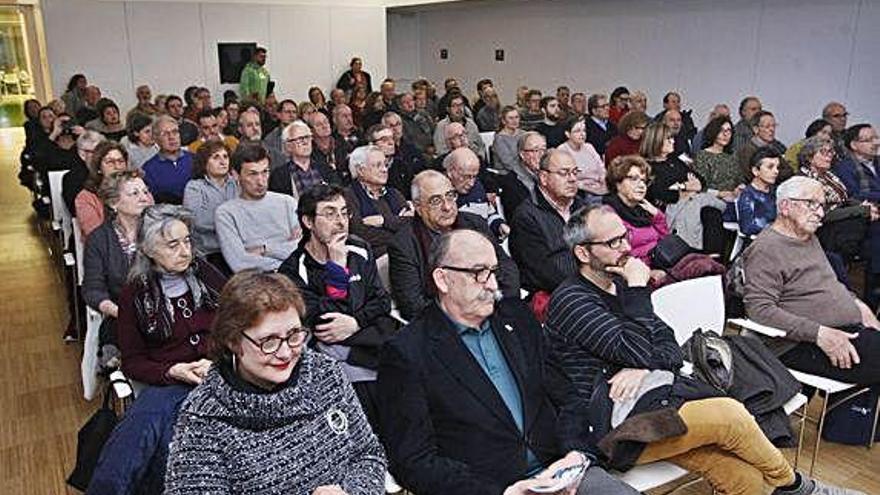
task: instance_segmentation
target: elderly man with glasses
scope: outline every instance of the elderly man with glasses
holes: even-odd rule
[[[368,242],[349,234],[350,213],[342,189],[336,186],[322,184],[305,191],[299,199],[297,211],[306,239],[281,265],[278,271],[291,279],[301,291],[306,307],[304,324],[313,330],[316,348],[338,361],[355,390],[372,427],[378,433],[375,392],[379,350],[396,329],[397,323],[390,317],[391,301],[378,274],[375,258]]]
[[[825,194],[819,181],[797,175],[781,184],[776,191],[777,217],[773,224],[763,230],[744,253],[745,291],[744,303],[748,316],[756,322],[778,328],[787,333],[782,337],[765,339],[766,343],[788,368],[860,385],[877,385],[880,381],[880,325],[872,310],[839,282],[815,234],[822,223],[825,210]]]
[[[412,222],[398,231],[392,239],[388,247],[392,293],[402,316],[407,319],[415,318],[431,301],[436,294],[428,269],[428,256],[432,243],[444,233],[457,228],[472,229],[492,238],[487,224],[480,216],[459,211],[456,201],[459,195],[448,178],[435,170],[425,170],[416,175],[413,181],[411,194],[415,210],[415,215]],[[493,241],[493,247],[500,265],[499,284],[505,295],[519,297],[519,273],[515,264],[504,252],[498,243]]]
[[[541,159],[537,173],[537,181],[532,195],[516,212],[511,223],[510,247],[512,256],[521,270],[523,287],[533,293],[550,293],[568,276],[575,272],[576,268],[571,251],[562,238],[563,227],[571,214],[583,204],[577,196],[577,166],[571,154],[565,150],[549,150]]]
[[[288,125],[282,133],[285,151],[288,157],[287,163],[281,167],[273,168],[269,181],[269,190],[275,192],[292,196],[296,198],[310,188],[322,183],[333,182],[336,176],[334,172],[326,163],[313,160],[312,150],[313,146],[311,128],[302,121],[298,120]]]

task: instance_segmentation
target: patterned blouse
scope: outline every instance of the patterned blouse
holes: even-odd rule
[[[737,163],[736,159],[732,154],[724,153],[713,153],[704,149],[696,153],[692,167],[693,169],[702,179],[704,188],[722,191],[731,191],[740,185],[746,182],[743,172]]]
[[[799,174],[819,181],[825,194],[826,204],[826,212],[834,209],[844,204],[849,198],[849,194],[845,185],[834,173],[829,170],[823,173],[821,173],[809,167],[801,167]]]

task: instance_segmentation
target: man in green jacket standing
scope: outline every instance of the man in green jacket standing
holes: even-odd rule
[[[265,67],[267,51],[264,47],[257,47],[255,51],[252,59],[242,70],[240,78],[240,86],[239,91],[241,99],[254,100],[263,103],[266,97],[270,76],[269,72]]]

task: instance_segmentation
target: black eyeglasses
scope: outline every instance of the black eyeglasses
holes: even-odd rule
[[[433,195],[426,200],[427,205],[431,208],[434,209],[440,208],[445,202],[455,203],[458,198],[458,192],[454,188],[442,194]]]
[[[442,265],[440,268],[458,272],[471,274],[476,282],[482,284],[486,283],[492,275],[496,275],[500,267],[498,265],[491,267],[485,267],[479,266],[470,268]]]
[[[275,354],[281,347],[282,342],[287,342],[288,347],[292,349],[303,344],[306,340],[310,332],[308,328],[303,327],[292,330],[286,337],[270,336],[258,342],[242,331],[242,335],[249,341],[259,348],[264,354],[269,355]]]
[[[614,250],[621,249],[625,240],[629,245],[631,237],[630,231],[627,231],[620,235],[606,240],[600,241],[588,241],[580,244],[584,246],[597,245],[602,245],[610,249]]]

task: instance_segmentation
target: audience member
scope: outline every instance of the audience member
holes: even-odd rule
[[[70,79],[66,87],[66,90],[61,97],[61,101],[65,104],[67,110],[71,115],[75,115],[84,104],[85,96],[85,90],[88,85],[88,81],[85,75],[81,74],[75,74]]]
[[[111,212],[100,226],[94,230],[86,241],[83,262],[82,296],[87,305],[103,315],[99,340],[99,361],[104,369],[114,368],[119,359],[118,336],[116,323],[119,313],[120,296],[137,249],[137,232],[142,213],[146,207],[153,205],[153,199],[138,170],[116,172],[104,179],[98,192],[104,204]]]
[[[413,221],[399,230],[392,239],[388,247],[392,293],[403,318],[412,319],[430,304],[435,292],[431,282],[429,267],[427,261],[431,243],[444,232],[459,228],[470,228],[491,237],[488,226],[484,220],[477,215],[458,211],[456,202],[458,194],[447,177],[435,170],[425,170],[416,175],[412,187],[412,199],[415,209]],[[499,283],[506,296],[519,297],[519,273],[517,267],[497,243],[492,242],[500,265]]]
[[[287,126],[282,133],[288,159],[286,165],[272,169],[269,181],[269,190],[296,198],[308,189],[316,185],[327,182],[334,175],[331,170],[326,170],[326,164],[312,160],[312,135],[310,127],[301,121],[297,120]]]
[[[683,110],[681,104],[681,94],[673,91],[665,94],[662,101],[664,109],[656,115],[654,121],[666,123],[665,116],[667,112],[676,111],[680,113],[682,122],[681,125],[682,138],[689,142],[696,133],[696,127],[691,116],[693,110]]]
[[[500,112],[500,126],[495,134],[491,148],[492,152],[492,161],[494,168],[509,173],[515,169],[519,160],[518,147],[518,143],[524,131],[520,127],[520,112],[513,106],[507,105],[502,108]]]
[[[783,156],[786,163],[793,167],[796,173],[799,167],[798,156],[806,139],[818,135],[828,139],[832,139],[832,128],[830,123],[824,119],[817,119],[810,123],[805,132],[805,138],[792,144],[785,152]],[[846,154],[838,154],[836,149],[835,151],[836,155],[834,160],[835,164],[846,156]]]
[[[793,369],[859,385],[875,385],[880,383],[880,325],[872,310],[839,282],[815,235],[822,222],[827,197],[821,184],[812,178],[796,176],[777,187],[777,217],[771,226],[763,230],[745,252],[745,308],[749,317],[758,323],[773,326],[787,333],[784,337],[764,339],[785,365]]]
[[[222,130],[223,134],[227,135],[238,136],[238,121],[240,114],[240,106],[238,100],[230,100],[224,103],[223,108],[227,114],[227,125]]]
[[[633,155],[638,154],[645,132],[646,127],[650,121],[649,117],[644,113],[636,111],[629,112],[621,119],[619,128],[615,130],[616,133],[607,144],[607,148],[603,147],[603,153],[597,147],[596,151],[604,155],[606,166],[619,156]],[[597,145],[590,140],[590,131],[588,130],[587,140],[595,147]],[[587,123],[589,130],[590,126],[589,120]]]
[[[254,51],[251,59],[242,70],[239,85],[239,93],[242,99],[251,100],[258,102],[262,102],[266,99],[271,78],[268,70],[265,66],[267,57],[267,50],[262,47],[257,47]]]
[[[683,155],[690,156],[691,144],[690,139],[683,130],[683,117],[680,111],[672,109],[665,112],[662,121],[669,129],[674,140],[673,155],[677,157]]]
[[[733,152],[736,153],[744,146],[749,143],[754,135],[752,120],[757,113],[762,111],[762,105],[760,99],[755,96],[747,96],[741,100],[738,111],[740,119],[736,124],[733,130]]]
[[[174,119],[168,116],[160,116],[153,122],[152,133],[159,147],[158,153],[143,165],[145,180],[157,202],[162,203],[178,204],[182,202],[184,188],[192,176],[192,154],[181,147],[181,138],[179,128]]]
[[[342,189],[337,186],[320,185],[307,191],[300,199],[298,210],[299,218],[304,230],[304,240],[297,249],[279,268],[279,272],[294,281],[305,299],[304,323],[314,331],[314,347],[339,362],[347,379],[351,382],[371,425],[378,432],[376,385],[376,371],[379,361],[379,350],[396,329],[396,322],[390,317],[391,301],[380,279],[375,259],[368,243],[359,238],[349,235],[349,214]]]
[[[204,257],[224,273],[230,272],[222,254],[215,223],[215,214],[218,207],[227,201],[237,198],[240,194],[238,182],[231,172],[229,155],[230,149],[221,141],[209,141],[199,148],[194,157],[193,176],[184,189],[183,204],[193,215],[191,236],[195,252]]]
[[[152,93],[150,87],[145,84],[137,87],[135,95],[138,103],[126,113],[125,123],[129,128],[133,118],[138,114],[151,117],[160,113],[158,108],[152,101]]]
[[[320,87],[316,86],[311,86],[308,91],[309,102],[313,103],[315,110],[325,114],[329,119],[330,115],[330,110],[324,94]]]
[[[737,162],[744,174],[749,167],[752,154],[761,148],[769,146],[782,156],[786,150],[786,146],[775,138],[777,125],[774,115],[768,111],[761,110],[752,117],[752,128],[753,134],[752,138],[735,152]],[[792,175],[791,169],[787,164],[780,168],[780,174],[779,178],[780,182],[784,181]]]
[[[541,109],[542,93],[538,90],[532,89],[527,92],[525,103],[525,110],[520,113],[520,127],[526,131],[534,131],[539,123],[543,122],[545,118],[544,112]]]
[[[569,87],[564,85],[556,88],[556,98],[559,104],[562,120],[568,120],[570,117],[570,99],[571,91]]]
[[[629,90],[624,86],[620,86],[611,91],[610,98],[609,119],[613,124],[618,125],[620,120],[626,113],[630,111],[630,104],[631,98]]]
[[[722,115],[711,120],[701,132],[703,136],[702,149],[694,155],[693,170],[701,177],[704,187],[716,192],[727,201],[735,200],[745,181],[744,171],[731,153],[732,148],[733,128],[732,121],[727,117]],[[751,170],[751,161],[748,169]]]
[[[396,112],[386,112],[382,118],[381,125],[374,128],[370,137],[370,142],[384,151],[388,160],[388,171],[389,175],[388,184],[405,195],[409,194],[413,176],[427,167],[424,156],[404,135],[404,128],[401,117]],[[388,141],[387,134],[390,130],[392,141]],[[377,134],[376,129],[386,128]],[[391,152],[390,157],[387,152]]]
[[[577,92],[571,95],[571,102],[569,116],[570,119],[579,120],[584,120],[587,115],[587,98],[585,94],[581,92]]]
[[[339,144],[343,144],[347,156],[353,149],[358,146],[361,141],[361,137],[353,122],[352,110],[348,105],[342,104],[338,104],[333,107],[332,114],[332,121],[334,130],[334,134]]]
[[[547,151],[546,141],[542,134],[532,131],[528,131],[521,134],[517,146],[518,155],[511,171],[501,177],[501,201],[507,218],[513,218],[517,209],[527,198],[531,197],[534,190],[541,159]]]
[[[87,129],[96,131],[102,133],[108,140],[118,141],[127,134],[125,124],[121,121],[119,109],[115,102],[106,98],[102,98],[97,103],[96,107],[97,117],[83,124]]]
[[[825,105],[822,112],[822,118],[831,124],[832,129],[832,133],[831,137],[834,142],[836,158],[842,159],[846,157],[849,150],[844,144],[844,140],[843,136],[844,132],[847,128],[847,122],[849,114],[845,106],[841,103],[833,101]]]
[[[238,121],[238,137],[241,142],[246,142],[259,143],[262,139],[262,128],[260,111],[255,107],[251,107],[240,113]]]
[[[221,132],[217,116],[213,110],[207,109],[201,111],[197,116],[197,121],[199,128],[199,138],[191,143],[187,149],[192,153],[196,153],[200,147],[209,141],[215,140],[224,143],[228,150],[233,151],[238,147],[238,139],[233,136],[224,136]]]
[[[534,130],[545,136],[548,148],[555,148],[564,142],[566,137],[564,126],[566,120],[560,108],[558,100],[554,97],[543,97],[541,104],[541,109],[546,117],[534,127]]]
[[[675,334],[653,310],[649,289],[650,268],[636,257],[629,257],[628,229],[614,212],[605,206],[596,205],[577,212],[567,223],[564,233],[579,269],[554,292],[545,329],[550,349],[549,356],[572,381],[579,399],[589,401],[591,410],[608,409],[609,421],[603,425],[593,425],[595,437],[612,442],[609,464],[620,469],[665,460],[699,474],[719,493],[765,494],[767,484],[774,488],[773,494],[815,494],[843,492],[794,471],[784,456],[767,438],[750,412],[736,399],[718,396],[718,391],[702,382],[688,380],[685,392],[679,372],[684,360]],[[657,416],[664,410],[676,418],[677,428]],[[616,432],[627,429],[631,432],[615,437]]]
[[[640,91],[636,91],[632,93],[631,92],[630,110],[635,111],[639,111],[647,114],[647,107],[648,105],[647,96],[644,92]]]
[[[640,146],[640,154],[651,165],[651,182],[648,188],[648,200],[655,205],[663,209],[668,205],[678,201],[679,196],[678,191],[684,187],[689,169],[674,153],[674,137],[670,128],[662,122],[655,122],[646,127]]]
[[[544,361],[540,326],[517,298],[501,300],[497,275],[500,267],[491,242],[475,231],[457,230],[445,233],[435,242],[430,253],[428,273],[437,289],[437,300],[385,347],[380,362],[378,383],[383,439],[391,461],[391,471],[408,490],[427,495],[458,493],[494,495],[512,493],[504,487],[542,471],[547,464],[573,450],[558,467],[586,461],[588,423],[582,401],[576,401],[571,389]],[[629,494],[637,492],[593,465],[580,483],[581,492],[609,494]]]
[[[499,128],[500,122],[500,117],[499,113],[501,106],[496,92],[494,88],[490,86],[483,90],[481,98],[477,103],[484,103],[479,110],[475,110],[476,114],[475,119],[480,132],[494,132]]]
[[[569,120],[564,124],[566,140],[557,149],[568,152],[574,159],[578,169],[578,188],[582,197],[589,202],[594,202],[607,193],[607,187],[605,183],[605,165],[602,159],[591,144],[586,141],[586,123],[582,120]]]
[[[435,151],[436,155],[442,155],[446,153],[450,150],[446,142],[446,134],[445,130],[447,126],[453,123],[461,124],[465,129],[467,136],[468,145],[476,154],[482,158],[486,157],[485,145],[482,140],[479,134],[479,130],[473,120],[467,117],[464,112],[465,106],[465,99],[463,95],[456,95],[448,99],[449,105],[447,108],[448,115],[437,123],[435,129],[433,138]]]
[[[62,197],[66,207],[71,214],[75,216],[76,212],[75,199],[83,188],[91,173],[91,164],[95,150],[98,145],[106,140],[104,136],[94,131],[84,131],[76,140],[76,153],[72,158],[71,165],[68,172],[62,179]]]
[[[413,210],[400,191],[388,185],[389,175],[385,154],[379,147],[369,145],[356,148],[349,158],[349,166],[353,179],[352,184],[345,192],[351,233],[367,241],[377,258],[386,254],[388,244],[395,233],[412,218]]]
[[[402,120],[403,126],[403,132],[405,139],[411,143],[422,153],[430,156],[433,152],[433,140],[434,124],[432,118],[426,111],[417,109],[415,103],[415,99],[412,93],[404,93],[399,96],[398,100],[399,114]]]
[[[284,143],[281,136],[282,132],[287,126],[298,118],[298,110],[296,104],[293,100],[286,99],[280,102],[278,114],[278,125],[268,133],[262,141],[264,145],[270,153],[270,161],[273,169],[278,167],[287,162],[286,143]],[[303,122],[309,122],[304,117]]]
[[[704,128],[697,131],[691,142],[690,156],[695,157],[700,151],[706,147],[705,136],[704,136],[706,128]],[[727,117],[729,121],[730,109],[726,104],[716,104],[711,111],[707,120],[707,124],[715,119],[719,117]],[[729,142],[731,149],[727,152],[732,154],[733,130],[733,126],[731,122],[731,139]]]
[[[328,117],[321,112],[316,112],[309,117],[308,123],[312,133],[312,162],[319,164],[319,169],[325,170],[329,182],[344,185],[350,184],[352,179],[348,167],[348,154],[345,143],[340,143],[334,135]]]
[[[215,226],[223,257],[234,273],[253,267],[265,271],[274,271],[294,251],[301,236],[301,232],[296,214],[297,202],[290,196],[269,191],[268,186],[270,170],[268,153],[261,145],[242,143],[232,157],[232,166],[238,176],[241,197],[223,202],[215,212]]]
[[[232,278],[222,292],[213,333],[216,344],[212,354],[215,363],[181,409],[170,450],[165,494],[173,495],[186,494],[211,489],[258,494],[279,493],[377,495],[383,493],[384,454],[365,417],[352,389],[339,366],[331,359],[307,348],[309,330],[301,323],[307,309],[294,284],[281,275],[248,271]]]
[[[193,123],[183,118],[183,102],[180,97],[173,95],[169,95],[165,102],[165,108],[166,114],[177,122],[179,130],[181,145],[186,146],[198,138],[198,127]],[[156,134],[153,139],[157,139]]]
[[[776,219],[776,185],[781,158],[774,150],[765,148],[756,152],[753,156],[750,170],[751,182],[743,189],[736,202],[739,231],[743,236],[756,236]]]
[[[154,138],[152,133],[153,121],[153,117],[143,114],[138,113],[133,115],[129,121],[127,135],[121,139],[120,144],[124,146],[128,153],[130,166],[135,169],[141,169],[146,162],[158,153],[159,147]]]
[[[544,292],[544,298],[557,287],[559,283],[574,271],[574,263],[570,250],[565,247],[561,234],[562,228],[572,213],[583,204],[577,196],[578,188],[577,174],[578,170],[573,156],[569,152],[558,150],[550,150],[540,159],[536,183],[530,197],[516,210],[511,222],[510,252],[521,271],[522,287],[533,293]]]
[[[460,147],[447,154],[443,162],[443,168],[458,196],[456,201],[459,211],[476,214],[485,220],[496,239],[501,242],[510,234],[510,227],[496,210],[494,193],[491,198],[479,177],[480,167],[480,160],[471,150],[465,147]]]
[[[101,89],[94,85],[85,87],[84,94],[84,98],[81,105],[75,112],[64,109],[56,109],[56,114],[67,113],[73,116],[78,124],[84,126],[89,122],[99,118],[101,116],[97,109],[97,105],[102,99]]]
[[[363,60],[359,57],[353,57],[350,61],[349,65],[350,69],[343,73],[339,80],[337,81],[336,88],[350,93],[355,87],[363,87],[368,93],[373,91],[370,74],[363,70]]]
[[[105,221],[105,206],[103,201],[99,198],[98,193],[103,179],[111,176],[118,172],[128,169],[128,154],[124,147],[114,141],[105,141],[96,146],[93,159],[89,163],[89,176],[83,185],[83,189],[78,193],[74,201],[75,207],[74,217],[76,217],[84,239],[88,239],[89,235]]]
[[[88,489],[88,493],[131,493],[137,490],[152,493],[163,492],[165,467],[178,409],[189,392],[204,379],[212,363],[207,357],[210,341],[210,331],[225,278],[209,265],[193,255],[190,244],[188,211],[179,206],[158,205],[145,208],[137,237],[137,250],[128,277],[128,282],[121,293],[117,323],[123,370],[127,378],[149,385],[142,391],[104,446]]]

